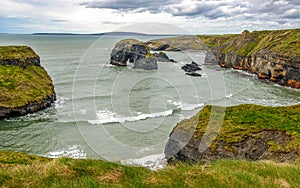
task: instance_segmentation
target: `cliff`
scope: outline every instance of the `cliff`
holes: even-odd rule
[[[55,99],[55,93],[53,84],[51,79],[45,70],[40,64],[40,58],[30,47],[22,46],[2,46],[0,49],[0,113],[0,119],[7,117],[24,115],[30,113],[32,113],[50,106]]]
[[[284,86],[288,86],[299,89],[300,87],[300,29],[291,29],[287,30],[261,31],[252,31],[254,32],[245,31],[239,35],[217,35],[207,36],[203,35],[198,37],[210,48],[220,66],[225,67],[249,71],[258,75],[259,78],[266,79]],[[208,62],[213,61],[211,59],[206,61]]]
[[[269,107],[254,105],[238,105],[240,106],[227,107],[207,106],[194,116],[188,120],[184,120],[176,125],[170,135],[164,151],[169,162],[178,161],[203,162],[212,161],[225,158],[229,159],[264,160],[272,160],[282,162],[300,161],[300,118],[299,114],[300,110],[300,105],[285,107]],[[215,121],[222,117],[222,113],[226,113],[220,121]]]

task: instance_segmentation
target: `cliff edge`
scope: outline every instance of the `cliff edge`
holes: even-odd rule
[[[211,57],[205,62],[209,63],[213,63],[217,62],[222,67],[232,68],[249,71],[258,75],[258,78],[267,79],[278,84],[299,89],[300,87],[300,29],[264,31],[256,31],[250,32],[246,30],[239,35],[202,35],[198,37],[210,48],[212,53],[216,58],[214,61]]]
[[[0,119],[7,117],[18,116],[24,115],[30,113],[32,113],[50,106],[54,101],[56,97],[52,80],[40,63],[40,58],[30,47],[24,46],[2,46],[0,49],[0,113]]]

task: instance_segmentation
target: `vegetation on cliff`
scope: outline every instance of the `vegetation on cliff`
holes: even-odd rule
[[[300,55],[300,28],[296,29],[278,30],[272,30],[256,31],[250,32],[246,30],[240,35],[199,35],[200,39],[209,47],[212,48],[216,47],[220,47],[222,53],[234,53],[239,55],[248,56],[256,52],[260,52],[264,50],[268,52],[272,52],[283,57],[287,58],[292,56],[296,56]]]
[[[0,62],[7,61],[13,61],[18,60],[16,61],[25,63],[27,59],[34,58],[38,58],[38,56],[30,47],[26,46],[1,46],[0,49]]]
[[[12,114],[10,113],[15,113],[15,115],[21,115],[26,114],[26,110],[30,109],[30,112],[46,107],[48,103],[53,101],[55,97],[54,87],[51,79],[45,70],[41,65],[40,67],[40,61],[38,56],[30,47],[20,46],[4,46],[0,48],[0,105],[1,111],[0,116],[8,116]],[[27,106],[27,109],[21,109],[21,108]],[[48,102],[44,102],[46,100],[51,100]]]
[[[180,163],[169,166],[162,170],[154,172],[142,167],[138,167],[126,166],[115,163],[107,162],[99,160],[83,159],[71,159],[67,158],[51,159],[7,151],[0,151],[0,186],[3,187],[300,187],[300,181],[299,177],[300,169],[299,164],[274,163],[269,161],[253,162],[243,161],[221,160],[207,164],[197,164],[193,165]]]

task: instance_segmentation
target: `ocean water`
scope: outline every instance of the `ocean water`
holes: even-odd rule
[[[29,45],[39,54],[42,64],[52,78],[57,95],[57,101],[52,107],[42,111],[22,117],[0,120],[0,149],[17,151],[49,157],[55,157],[66,156],[76,158],[92,158],[113,161],[120,161],[126,164],[135,164],[159,168],[164,160],[163,151],[169,135],[176,123],[193,115],[205,105],[209,104],[224,105],[235,105],[248,103],[272,106],[292,105],[300,103],[300,91],[257,79],[255,75],[240,71],[221,68],[215,65],[202,65],[206,52],[166,52],[169,57],[175,59],[177,63],[158,62],[159,69],[153,71],[135,70],[130,63],[128,67],[116,67],[109,65],[109,54],[115,43],[119,40],[129,36],[63,36],[15,35],[1,34],[0,39],[0,45]],[[185,64],[194,61],[202,64],[201,77],[188,77],[180,67]],[[133,37],[145,41],[158,36]]]

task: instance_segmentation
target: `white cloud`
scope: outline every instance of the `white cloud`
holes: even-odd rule
[[[63,32],[86,33],[94,33],[110,31],[135,23],[154,22],[172,24],[186,29],[194,33],[225,33],[240,32],[245,29],[251,30],[258,29],[277,29],[291,27],[300,27],[300,3],[296,0],[245,0],[243,1],[233,0],[154,0],[150,1],[146,0],[128,0],[125,4],[123,0],[55,0],[51,1],[41,0],[0,0],[0,32],[3,30],[11,32],[22,32],[26,33],[35,32]]]

